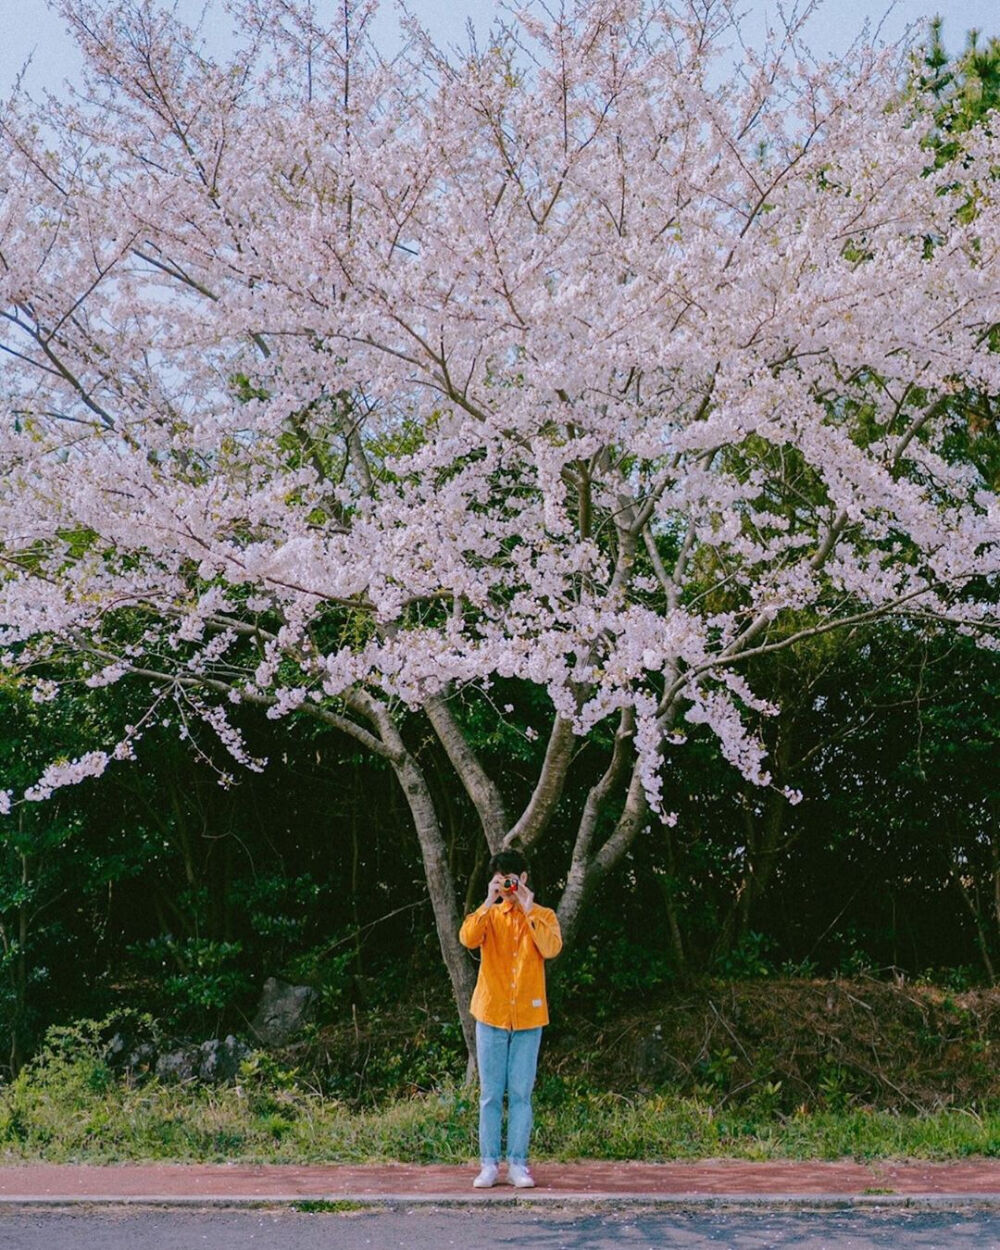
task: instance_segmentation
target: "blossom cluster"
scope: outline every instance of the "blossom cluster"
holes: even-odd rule
[[[80,98],[52,105],[44,129],[27,101],[12,102],[4,127],[6,172],[0,207],[5,364],[0,521],[10,559],[0,584],[0,644],[14,657],[27,645],[98,653],[91,686],[137,672],[180,684],[237,761],[255,767],[226,709],[249,698],[278,718],[312,707],[422,707],[457,686],[511,677],[545,689],[555,716],[583,735],[607,718],[635,716],[635,767],[648,805],[663,811],[663,743],[681,716],[712,731],[729,760],[759,786],[773,782],[755,725],[772,710],[735,671],[754,650],[855,619],[904,614],[943,619],[989,636],[1000,564],[1000,505],[971,457],[962,397],[1000,391],[1000,359],[986,331],[1000,321],[999,138],[974,127],[953,158],[929,169],[930,114],[918,98],[901,98],[897,59],[867,50],[853,64],[793,64],[766,55],[720,74],[726,32],[699,5],[581,0],[572,19],[525,12],[486,50],[452,60],[420,40],[390,64],[368,47],[361,17],[351,40],[315,40],[307,83],[298,75],[294,26],[254,10],[230,65],[176,52],[184,40],[165,13],[140,28],[98,21],[98,0],[81,0],[69,13],[91,68]],[[100,752],[49,768],[26,798],[104,771],[108,756]],[[289,2],[305,30],[312,10]]]

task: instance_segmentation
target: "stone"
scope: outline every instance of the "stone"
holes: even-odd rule
[[[224,1040],[214,1039],[202,1043],[198,1050],[197,1076],[203,1081],[209,1083],[219,1083],[231,1081],[238,1075],[240,1065],[252,1052],[248,1046],[238,1040],[232,1035],[228,1035]]]
[[[200,1047],[189,1046],[163,1052],[157,1058],[154,1071],[157,1077],[163,1080],[180,1082],[193,1080],[197,1074],[200,1051]]]
[[[256,1039],[266,1046],[283,1046],[298,1037],[312,1018],[315,1009],[316,993],[311,987],[291,984],[272,977],[265,981],[260,1001],[250,1027]]]
[[[131,1076],[138,1076],[148,1074],[155,1066],[157,1055],[155,1046],[149,1042],[144,1042],[136,1046],[129,1054],[125,1062],[125,1070]]]

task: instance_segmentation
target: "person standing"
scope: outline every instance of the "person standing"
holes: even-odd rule
[[[490,879],[485,903],[465,918],[458,935],[464,947],[481,950],[480,968],[470,1007],[476,1022],[477,1059],[480,1083],[479,1137],[481,1170],[472,1185],[477,1188],[493,1187],[498,1178],[501,1151],[503,1100],[507,1096],[507,1179],[517,1188],[531,1188],[535,1183],[526,1161],[532,1125],[532,1094],[543,1027],[549,1023],[545,984],[545,961],[558,955],[563,944],[556,912],[536,903],[528,882],[528,864],[523,854],[507,849],[494,855],[489,864]]]

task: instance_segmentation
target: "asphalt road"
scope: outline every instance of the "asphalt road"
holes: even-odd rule
[[[965,1247],[989,1250],[1000,1245],[1000,1210],[989,1208],[956,1211],[903,1209],[742,1211],[712,1209],[532,1210],[423,1208],[308,1213],[286,1209],[240,1211],[140,1208],[0,1208],[0,1250],[245,1250],[257,1246],[271,1250],[466,1250],[476,1247],[517,1247],[523,1250],[684,1250],[768,1250],[793,1247],[799,1250],[961,1250]]]

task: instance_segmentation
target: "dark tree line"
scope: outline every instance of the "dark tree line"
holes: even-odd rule
[[[640,965],[647,982],[668,984],[708,974],[752,975],[766,969],[806,975],[892,968],[913,975],[944,969],[993,984],[1000,969],[1000,777],[998,768],[1000,656],[970,643],[884,629],[819,642],[771,657],[756,679],[783,711],[765,724],[778,784],[802,791],[798,805],[741,781],[706,733],[680,746],[668,805],[678,820],[651,830],[592,904],[563,965],[567,994],[601,976],[610,992],[626,988]],[[149,730],[138,761],[117,763],[102,780],[59,790],[46,802],[20,803],[0,823],[0,988],[6,1067],[17,1070],[48,1023],[125,1006],[149,1011],[177,1031],[207,1032],[244,1025],[264,977],[275,974],[315,985],[328,1018],[359,1008],[383,986],[406,987],[442,977],[418,847],[405,806],[390,776],[333,731],[303,722],[293,735],[247,713],[245,732],[269,767],[222,784],[208,739],[183,741],[173,723]],[[33,704],[13,686],[3,691],[2,767],[7,778],[29,784],[52,756],[76,757],[129,690],[87,691]],[[468,893],[459,906],[478,900],[485,872],[482,834],[439,746],[414,717],[411,744],[440,793],[452,870]],[[500,696],[515,707],[506,733],[469,705],[469,723],[482,725],[482,751],[504,760],[511,797],[529,784],[538,746],[517,732],[519,698],[535,696],[512,686]],[[591,785],[601,753],[582,742],[568,779],[565,827],[534,865],[541,891],[557,891],[578,792]]]

